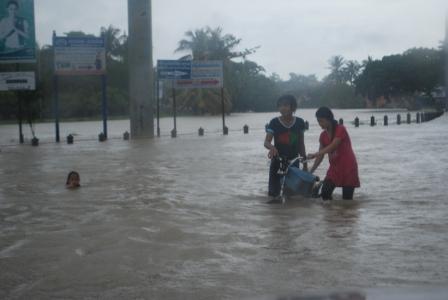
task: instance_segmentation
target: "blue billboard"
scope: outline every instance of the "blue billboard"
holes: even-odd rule
[[[34,0],[0,0],[0,63],[20,63],[35,62],[36,58],[36,44],[35,31],[34,8]]]

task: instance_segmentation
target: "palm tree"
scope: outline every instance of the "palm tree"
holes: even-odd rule
[[[356,61],[352,60],[345,62],[345,66],[343,69],[344,76],[347,81],[353,86],[356,79],[359,75],[361,69],[361,65]]]
[[[109,27],[101,27],[100,33],[105,39],[106,56],[108,60],[123,60],[126,54],[125,45],[127,41],[127,37],[125,34],[121,34],[121,29],[117,28],[112,25],[107,26]]]
[[[344,81],[343,74],[343,68],[345,61],[343,57],[339,55],[338,55],[331,57],[328,62],[329,64],[329,68],[331,71],[328,77],[328,78],[337,82],[338,83],[340,83]]]
[[[260,47],[255,47],[250,49],[246,49],[242,51],[234,51],[234,49],[242,41],[230,34],[223,35],[221,26],[214,29],[206,27],[192,31],[188,31],[185,33],[186,39],[182,39],[178,44],[178,48],[174,52],[191,52],[191,53],[179,59],[208,60],[222,60],[224,61],[240,57],[244,58],[248,55],[253,53]]]

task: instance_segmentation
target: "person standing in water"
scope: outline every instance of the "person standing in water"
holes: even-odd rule
[[[271,160],[269,175],[268,195],[273,198],[267,203],[277,203],[281,202],[280,196],[281,188],[281,176],[278,172],[280,167],[279,157],[289,161],[299,156],[304,157],[306,156],[304,140],[305,123],[303,119],[298,117],[294,116],[297,106],[296,98],[292,95],[282,95],[277,102],[277,107],[280,113],[280,116],[272,119],[266,128],[266,135],[264,143],[264,147],[269,150],[268,156]],[[307,163],[302,167],[307,171]],[[274,139],[274,144],[271,143]]]
[[[356,157],[352,148],[350,138],[346,129],[343,125],[339,125],[332,112],[328,107],[320,107],[316,112],[316,117],[319,124],[323,130],[320,136],[319,142],[320,144],[319,151],[313,154],[308,154],[307,159],[315,159],[314,163],[310,170],[311,174],[315,171],[321,163],[325,155],[328,154],[330,166],[323,182],[321,196],[323,200],[331,200],[333,192],[336,187],[342,187],[343,195],[343,199],[349,200],[353,199],[354,189],[360,187],[360,183],[358,173],[358,167]]]

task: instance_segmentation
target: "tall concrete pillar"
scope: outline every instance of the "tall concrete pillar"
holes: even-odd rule
[[[129,55],[129,83],[131,135],[132,138],[154,138],[154,126],[153,105],[154,95],[153,91],[154,87],[153,82],[154,82],[152,52],[152,39],[151,0],[128,0],[128,11],[129,35],[128,39]]]
[[[448,10],[446,14],[445,27],[445,41],[444,45],[445,57],[445,110],[448,110]]]

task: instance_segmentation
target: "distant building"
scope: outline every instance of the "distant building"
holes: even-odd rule
[[[431,95],[434,99],[436,104],[443,108],[447,109],[448,107],[448,99],[446,93],[445,87],[439,86],[440,87],[436,87],[431,94]]]

